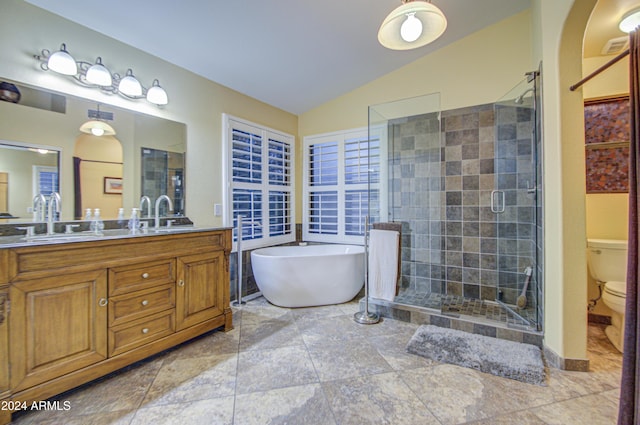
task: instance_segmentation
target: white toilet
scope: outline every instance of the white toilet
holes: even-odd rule
[[[591,276],[603,287],[602,300],[612,311],[612,324],[605,329],[605,333],[611,342],[619,351],[623,351],[624,322],[626,294],[627,250],[627,240],[588,239],[588,263]]]

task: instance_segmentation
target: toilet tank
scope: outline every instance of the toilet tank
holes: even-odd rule
[[[614,281],[618,281],[622,282],[626,281],[627,251],[627,240],[588,239],[587,248],[588,260],[588,264],[591,276],[598,281],[603,282]]]

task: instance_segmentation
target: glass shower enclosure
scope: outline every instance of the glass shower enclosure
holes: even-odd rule
[[[376,221],[401,223],[400,275],[394,305],[429,309],[443,315],[466,318],[475,321],[491,321],[526,330],[540,331],[542,320],[542,222],[541,211],[542,189],[540,155],[539,72],[528,73],[521,83],[495,103],[442,111],[438,93],[369,107],[369,138],[380,140],[380,178],[370,184],[371,199],[377,199],[380,203],[370,202],[370,216]]]

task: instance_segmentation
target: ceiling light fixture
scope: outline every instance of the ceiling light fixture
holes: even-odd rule
[[[629,33],[637,28],[640,24],[640,9],[633,9],[625,14],[621,20],[619,24],[619,28],[622,32]]]
[[[101,136],[112,136],[116,134],[114,129],[110,125],[105,122],[96,120],[91,120],[86,122],[80,127],[80,131],[84,133],[89,134],[100,137]]]
[[[405,50],[412,49],[426,45],[434,41],[442,35],[446,29],[447,25],[447,21],[445,16],[441,10],[429,1],[423,0],[402,0],[403,4],[396,8],[385,18],[380,27],[378,34],[378,40],[385,47],[395,50]]]
[[[111,94],[119,94],[124,97],[131,100],[144,99],[158,106],[166,105],[168,101],[167,93],[160,85],[158,79],[154,79],[151,87],[147,90],[134,75],[132,69],[128,69],[123,77],[116,73],[112,73],[103,65],[101,56],[97,58],[95,63],[75,60],[66,49],[64,42],[58,51],[51,53],[48,49],[43,49],[40,55],[33,55],[40,62],[40,66],[44,71],[49,70],[72,77],[80,84],[86,87],[92,87]]]
[[[115,136],[116,132],[112,126],[108,124],[105,120],[113,120],[113,113],[109,112],[100,112],[100,104],[97,105],[97,110],[88,109],[88,117],[91,119],[80,126],[80,131],[84,133],[99,137],[104,136]]]

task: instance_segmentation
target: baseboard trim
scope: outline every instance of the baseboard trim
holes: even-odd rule
[[[548,365],[557,369],[570,371],[589,372],[589,359],[572,359],[564,358],[560,356],[548,347],[543,345],[543,351],[547,365]]]
[[[611,316],[601,315],[600,314],[588,313],[588,323],[592,323],[606,325],[611,325]]]

